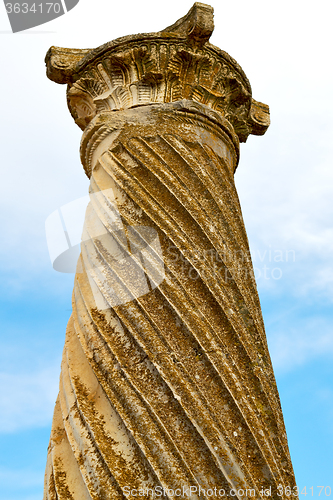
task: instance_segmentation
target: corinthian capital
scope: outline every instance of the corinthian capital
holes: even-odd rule
[[[216,111],[231,123],[240,141],[245,142],[249,134],[263,135],[269,126],[269,107],[253,99],[249,81],[240,66],[225,52],[209,43],[209,39],[214,29],[213,16],[213,7],[196,2],[185,17],[160,32],[127,36],[107,43],[93,50],[82,50],[51,47],[46,56],[47,72],[49,78],[55,82],[69,84],[67,93],[69,109],[76,122],[83,131],[94,116],[103,112],[124,109],[155,103],[168,103],[185,99],[201,103]]]

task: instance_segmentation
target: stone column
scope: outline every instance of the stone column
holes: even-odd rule
[[[142,34],[117,39],[91,51],[51,47],[46,57],[48,77],[58,83],[67,83],[68,106],[75,121],[82,128],[81,161],[90,180],[90,195],[73,293],[73,312],[68,324],[61,371],[59,395],[55,409],[46,471],[44,499],[133,499],[143,497],[163,498],[242,498],[246,496],[284,498],[295,485],[279,397],[269,355],[247,239],[234,182],[234,173],[239,161],[239,144],[251,134],[263,135],[269,124],[269,107],[252,99],[250,85],[241,68],[229,55],[207,42],[213,30],[213,8],[196,2],[187,15],[160,33]]]

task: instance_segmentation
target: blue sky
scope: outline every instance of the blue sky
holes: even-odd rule
[[[241,147],[241,161],[235,177],[252,252],[269,345],[280,394],[296,478],[300,491],[307,487],[307,495],[319,496],[317,486],[331,486],[333,495],[333,336],[332,325],[333,279],[333,216],[332,65],[331,4],[327,1],[312,2],[296,0],[219,2],[212,0],[215,11],[215,31],[210,41],[233,56],[243,68],[252,84],[254,98],[270,105],[272,125],[264,137],[251,137]],[[70,315],[73,276],[54,272],[49,259],[44,228],[46,218],[55,210],[87,193],[88,183],[79,160],[80,132],[66,108],[65,88],[46,79],[43,60],[50,45],[79,48],[96,47],[112,39],[131,33],[157,31],[171,24],[188,11],[193,2],[171,1],[159,8],[150,0],[122,2],[80,0],[79,4],[66,15],[38,28],[12,35],[4,7],[0,7],[0,45],[2,66],[1,91],[1,150],[0,219],[2,240],[0,266],[1,287],[0,412],[0,499],[5,500],[36,500],[42,498],[44,470],[53,409],[56,396],[66,324]]]

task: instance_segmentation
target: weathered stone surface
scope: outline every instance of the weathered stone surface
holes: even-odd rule
[[[68,85],[68,104],[75,121],[84,131],[81,143],[81,161],[90,180],[90,196],[73,294],[73,312],[68,325],[61,371],[59,398],[56,404],[45,479],[45,499],[134,499],[141,488],[147,498],[159,498],[159,488],[176,490],[179,498],[205,499],[207,490],[216,489],[213,497],[242,498],[245,490],[253,489],[253,496],[265,498],[264,487],[273,498],[285,498],[284,489],[295,485],[281,408],[269,354],[246,234],[233,177],[239,158],[239,141],[245,141],[249,133],[263,134],[269,125],[269,107],[252,99],[249,82],[235,60],[207,42],[213,29],[212,7],[197,2],[185,17],[162,32],[125,37],[91,51],[51,48],[46,57],[49,78]]]

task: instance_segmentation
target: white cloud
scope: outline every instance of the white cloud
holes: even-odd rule
[[[323,316],[317,316],[304,319],[299,316],[292,318],[288,314],[292,311],[287,311],[285,319],[281,316],[277,316],[275,320],[275,325],[266,324],[266,329],[269,334],[268,341],[274,369],[278,374],[294,370],[312,360],[333,355],[333,330],[330,322],[327,322]]]
[[[333,130],[327,119],[318,120],[316,115],[309,115],[306,121],[300,116],[295,115],[283,125],[284,118],[280,112],[275,118],[272,112],[272,127],[263,138],[250,138],[248,144],[243,146],[241,163],[236,174],[236,182],[251,247],[254,254],[263,254],[269,251],[294,251],[296,256],[295,262],[282,266],[284,279],[278,283],[260,281],[258,286],[266,288],[292,286],[295,292],[310,294],[318,291],[333,300],[331,276],[333,245],[333,206],[331,201],[333,193],[333,171],[332,167],[333,147],[331,138]]]

